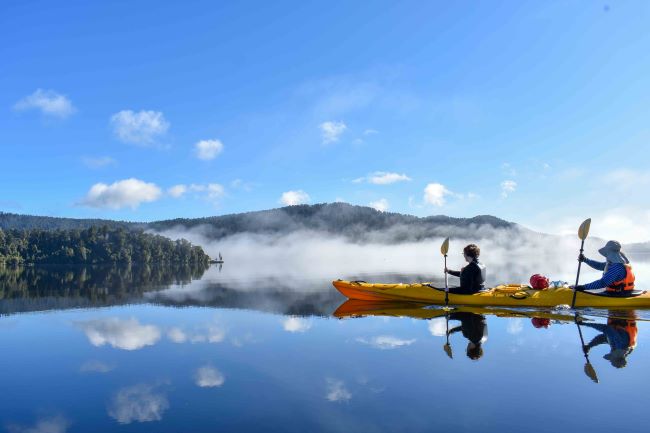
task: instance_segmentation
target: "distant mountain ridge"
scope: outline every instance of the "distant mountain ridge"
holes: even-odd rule
[[[217,240],[236,235],[261,235],[280,236],[299,231],[311,231],[344,237],[353,242],[370,242],[389,243],[416,242],[428,238],[449,236],[458,239],[483,239],[494,235],[499,230],[513,230],[535,237],[546,238],[554,236],[533,231],[518,224],[489,215],[481,215],[469,218],[458,218],[441,215],[422,217],[405,214],[378,211],[372,208],[337,202],[309,205],[289,206],[266,210],[199,218],[180,218],[148,222],[120,221],[104,219],[81,219],[13,214],[0,212],[0,229],[33,229],[56,230],[84,229],[94,226],[103,226],[153,232],[174,237],[185,230],[192,230],[211,240]],[[629,253],[650,253],[650,242],[623,245]],[[591,236],[588,242],[599,243],[605,241]]]
[[[353,241],[362,242],[366,241],[395,242],[416,241],[430,237],[454,235],[482,227],[488,227],[498,229],[524,229],[519,225],[488,215],[482,215],[469,218],[457,218],[441,215],[425,217],[378,211],[372,208],[341,203],[299,205],[259,211],[191,219],[181,218],[149,222],[134,222],[97,219],[83,219],[48,217],[0,213],[0,229],[83,229],[93,226],[119,227],[136,230],[148,230],[158,232],[166,232],[197,228],[206,237],[217,240],[229,236],[243,234],[280,235],[298,231],[316,231],[345,237]]]

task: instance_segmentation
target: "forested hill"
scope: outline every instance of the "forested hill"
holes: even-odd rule
[[[512,228],[520,226],[492,216],[478,216],[471,218],[454,218],[446,216],[431,216],[422,218],[410,215],[378,211],[370,207],[356,206],[343,203],[289,206],[275,209],[202,218],[164,220],[145,223],[89,219],[56,218],[0,213],[0,229],[82,229],[90,227],[106,225],[113,228],[120,227],[130,229],[169,232],[186,229],[199,228],[203,235],[214,240],[237,234],[263,234],[280,235],[302,230],[318,231],[343,236],[355,241],[368,241],[395,242],[414,241],[430,237],[460,233],[466,234],[468,229],[484,227],[493,228]]]
[[[444,235],[452,235],[481,227],[500,228],[514,228],[519,226],[492,216],[478,216],[471,218],[455,218],[444,216],[419,217],[389,212],[381,212],[369,207],[357,206],[341,203],[298,205],[269,210],[194,219],[176,219],[149,223],[148,228],[161,232],[187,228],[200,228],[203,235],[213,239],[218,239],[237,234],[285,234],[302,230],[317,231],[345,237],[354,241],[365,241],[394,242],[415,241],[426,238]]]
[[[200,246],[194,246],[185,239],[173,240],[166,237],[122,228],[110,228],[106,225],[80,230],[42,230],[38,229],[28,230],[0,230],[0,265],[6,264],[17,265],[25,263],[30,264],[102,264],[115,263],[126,264],[135,263],[144,265],[157,264],[207,265],[210,259]]]
[[[7,230],[11,229],[26,230],[36,229],[47,230],[62,230],[85,229],[92,227],[99,227],[106,226],[110,228],[142,229],[146,228],[146,223],[131,222],[100,219],[81,219],[26,215],[0,212],[0,229]]]

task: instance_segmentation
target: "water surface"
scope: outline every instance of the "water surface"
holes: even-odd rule
[[[161,432],[266,431],[513,431],[553,432],[568,429],[584,431],[644,431],[649,353],[647,312],[586,310],[581,328],[586,343],[606,341],[589,349],[589,360],[597,376],[598,384],[585,374],[585,358],[572,311],[457,310],[447,314],[439,308],[390,307],[349,305],[324,279],[305,279],[284,287],[281,281],[247,279],[211,268],[207,273],[177,270],[178,274],[150,269],[32,269],[20,274],[3,273],[0,307],[0,384],[0,428],[10,432],[156,431]],[[613,352],[606,338],[609,327],[634,322],[638,329],[637,343],[624,357],[624,366],[602,357]],[[626,402],[624,415],[613,413],[612,401]]]

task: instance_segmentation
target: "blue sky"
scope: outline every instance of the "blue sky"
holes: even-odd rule
[[[646,168],[650,146],[650,4],[644,1],[480,2],[163,2],[2,2],[0,9],[2,76],[0,83],[0,210],[43,215],[144,220],[215,215],[276,207],[285,203],[342,201],[416,215],[446,214],[455,216],[494,215],[550,232],[574,231],[582,218],[594,217],[594,233],[627,241],[650,239],[650,173]]]

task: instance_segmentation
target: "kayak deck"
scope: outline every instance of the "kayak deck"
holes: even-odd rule
[[[567,288],[560,288],[541,290],[535,290],[525,285],[501,285],[491,289],[471,295],[465,295],[449,293],[449,304],[457,305],[510,306],[553,307],[559,305],[571,304],[574,290]],[[333,284],[337,290],[350,299],[370,301],[402,301],[435,304],[443,304],[445,299],[444,289],[437,288],[428,283],[397,284],[370,283],[359,281],[335,280]],[[650,307],[650,294],[646,292],[630,297],[619,297],[587,292],[577,292],[575,307],[610,307],[639,308]]]

